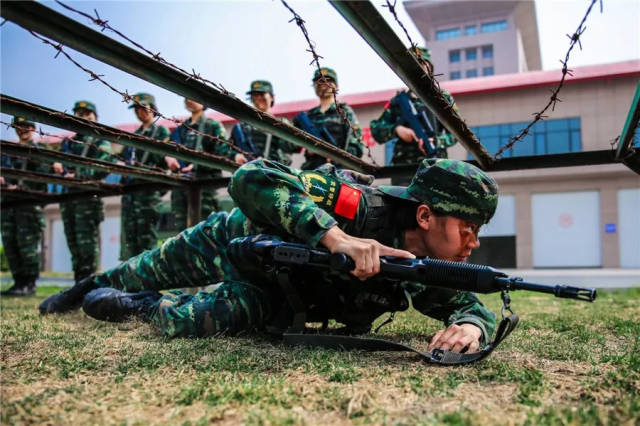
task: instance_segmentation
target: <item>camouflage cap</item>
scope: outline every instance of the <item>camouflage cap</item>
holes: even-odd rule
[[[498,200],[498,186],[494,179],[484,172],[471,164],[461,161],[449,159],[438,159],[432,158],[423,160],[408,187],[394,186],[382,186],[378,188],[389,196],[420,202],[428,205],[437,213],[456,217],[479,224],[488,223],[495,213]]]
[[[83,101],[79,101],[75,102],[73,109],[74,112],[78,110],[79,109],[84,109],[92,112],[97,115],[97,109],[94,103],[93,103],[89,101],[81,100]]]
[[[141,93],[134,94],[132,98],[134,102],[127,108],[131,109],[138,105],[138,104],[144,106],[148,106],[155,110],[157,109],[155,97],[149,93],[145,93],[141,92]]]
[[[14,126],[23,127],[30,126],[34,128],[36,127],[36,123],[32,121],[28,120],[23,117],[16,116],[12,119],[12,123]]]
[[[323,77],[329,78],[333,80],[337,85],[338,82],[337,75],[336,71],[331,68],[326,67],[322,67],[322,68],[316,70],[313,75],[312,81],[314,82],[319,79]]]
[[[249,91],[245,94],[249,95],[254,92],[263,93],[269,93],[273,95],[273,89],[272,85],[269,81],[263,80],[256,80],[252,82],[251,82]]]
[[[424,47],[416,47],[416,53],[423,59],[429,61],[431,61],[431,56],[430,51],[428,48]]]
[[[459,109],[452,96],[446,89],[442,89],[441,87],[441,92],[444,97],[452,107],[455,112],[459,112]]]

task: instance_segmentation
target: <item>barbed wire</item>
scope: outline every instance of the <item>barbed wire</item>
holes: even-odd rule
[[[497,151],[494,156],[495,160],[519,141],[529,134],[530,129],[538,122],[543,120],[548,117],[545,114],[550,107],[553,112],[557,103],[563,101],[557,96],[565,83],[567,75],[572,76],[574,72],[568,68],[568,63],[571,52],[577,44],[582,51],[582,46],[580,38],[586,29],[584,25],[594,5],[598,2],[600,3],[600,11],[602,14],[602,0],[592,0],[585,14],[573,35],[566,34],[570,41],[569,47],[566,53],[564,60],[560,60],[562,67],[562,76],[557,86],[553,91],[548,102],[541,111],[534,113],[534,118],[518,135],[511,137],[507,144],[506,144]]]
[[[195,134],[216,142],[222,143],[229,146],[237,152],[246,156],[251,156],[253,155],[245,151],[230,141],[210,134],[203,133],[196,129],[186,124],[186,120],[182,121],[174,117],[169,117],[147,106],[142,104],[135,99],[133,95],[129,94],[127,90],[121,91],[110,84],[103,78],[103,75],[98,74],[82,65],[71,57],[69,53],[65,51],[62,43],[55,43],[40,35],[32,31],[28,30],[31,35],[53,48],[58,52],[53,58],[57,58],[61,53],[65,57],[78,68],[90,75],[89,81],[98,81],[114,92],[121,96],[124,103],[132,103],[139,107],[143,108],[148,111],[151,111],[158,116],[174,123],[185,127]],[[202,118],[207,119],[206,116]]]
[[[180,72],[187,75],[190,78],[198,80],[213,87],[226,95],[236,97],[233,93],[229,91],[220,84],[207,79],[203,77],[194,69],[190,72],[170,62],[161,56],[160,52],[155,53],[127,36],[123,33],[109,24],[109,21],[101,18],[97,10],[94,8],[95,17],[87,13],[74,8],[58,0],[56,1],[59,5],[68,10],[89,19],[92,23],[101,28],[101,32],[108,30],[112,32],[128,42],[132,45],[145,52],[155,60]]]
[[[329,84],[331,80],[321,73],[320,59],[325,59],[317,53],[315,43],[311,40],[303,18],[284,0],[281,0],[282,5],[289,10],[294,17],[288,22],[295,22],[300,29],[309,48],[305,50],[312,54],[312,60],[309,65],[315,64],[320,77],[319,79],[330,88],[333,96],[337,111],[341,118],[349,127],[353,135],[358,135],[358,130],[349,119],[345,110],[339,103],[337,97],[338,89]],[[367,154],[373,165],[378,165],[373,156],[369,145],[364,143],[361,134],[360,136],[356,136],[358,141],[361,145],[365,146],[367,150]]]

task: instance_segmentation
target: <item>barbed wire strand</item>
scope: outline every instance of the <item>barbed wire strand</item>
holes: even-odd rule
[[[127,90],[121,91],[110,84],[103,78],[103,75],[98,74],[82,65],[74,59],[64,49],[61,43],[54,43],[42,36],[32,31],[28,30],[28,32],[41,41],[55,49],[58,53],[53,57],[56,58],[61,54],[67,58],[70,62],[83,71],[91,76],[90,81],[98,81],[114,92],[118,94],[122,97],[122,102],[127,103],[132,103],[140,107],[152,112],[158,116],[174,123],[185,127],[195,134],[214,141],[222,143],[229,146],[238,152],[246,156],[251,154],[245,151],[230,141],[210,134],[203,133],[192,127],[186,124],[186,121],[181,121],[174,117],[169,117],[135,100],[133,95],[129,94]]]
[[[317,70],[320,75],[320,80],[330,88],[333,96],[337,111],[341,118],[349,127],[353,135],[358,135],[358,130],[349,119],[345,110],[339,103],[337,99],[338,89],[329,85],[331,80],[321,73],[320,59],[325,59],[317,53],[315,43],[311,40],[303,18],[284,0],[281,0],[282,5],[289,10],[294,17],[288,22],[295,22],[300,29],[305,39],[308,46],[307,51],[311,53],[312,57],[312,60],[309,65],[315,64]],[[364,143],[361,135],[356,137],[359,143],[367,148],[367,154],[373,165],[378,165],[373,156],[369,145]]]
[[[542,110],[533,114],[534,118],[518,135],[511,137],[507,144],[506,144],[497,151],[493,158],[497,159],[506,151],[514,146],[518,141],[523,140],[525,136],[529,134],[530,129],[538,122],[543,120],[548,117],[545,114],[550,107],[553,112],[557,103],[563,101],[557,96],[565,83],[567,75],[572,76],[574,72],[568,66],[569,57],[572,51],[577,44],[582,51],[582,45],[580,38],[586,29],[584,25],[594,5],[598,2],[600,3],[600,11],[602,14],[602,0],[592,0],[585,14],[573,35],[566,34],[570,41],[569,47],[566,53],[564,60],[560,60],[562,67],[562,76],[557,86],[552,92],[549,100]]]

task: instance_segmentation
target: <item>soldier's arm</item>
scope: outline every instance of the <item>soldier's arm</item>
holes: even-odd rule
[[[164,159],[165,155],[151,152],[149,154],[150,160],[146,163],[165,169],[168,167]],[[162,140],[160,141],[166,142],[171,140],[171,133],[167,128],[163,126],[159,126],[154,139]]]
[[[347,105],[343,105],[348,119],[351,124],[351,129],[348,128],[349,139],[344,143],[348,142],[347,152],[359,158],[361,158],[363,154],[362,131],[355,113],[351,107]],[[348,123],[345,124],[349,127]]]
[[[117,157],[111,154],[111,145],[108,141],[104,140],[100,140],[95,143],[96,149],[93,158],[103,161],[112,162],[117,162]],[[93,179],[102,179],[106,177],[110,172],[104,172],[93,170],[89,171],[89,172]]]
[[[397,116],[389,102],[378,119],[371,121],[370,126],[371,134],[378,144],[383,144],[396,137],[394,130],[397,125]]]
[[[209,138],[204,138],[203,143],[203,147],[204,151],[233,160],[238,151],[232,149],[229,144]],[[226,139],[226,133],[224,128],[220,122],[213,120],[209,120],[208,123],[209,123],[207,133],[221,139]]]
[[[490,338],[496,326],[495,315],[482,304],[475,294],[468,292],[463,292],[454,290],[426,287],[418,283],[409,283],[408,285],[414,308],[422,313],[435,319],[443,321],[446,326],[450,326],[454,324],[460,325],[467,323],[472,324],[479,328],[482,332],[481,344],[485,344]]]

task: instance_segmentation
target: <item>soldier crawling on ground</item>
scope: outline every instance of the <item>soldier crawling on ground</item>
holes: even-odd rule
[[[86,313],[97,319],[119,321],[135,315],[156,325],[168,336],[207,336],[262,330],[291,321],[293,313],[279,284],[248,274],[254,265],[240,263],[237,270],[229,261],[227,248],[231,239],[258,234],[271,234],[284,240],[324,246],[332,253],[346,253],[356,264],[351,276],[333,277],[330,281],[333,291],[328,294],[319,291],[329,278],[321,274],[310,274],[294,284],[305,300],[312,305],[319,302],[328,307],[325,318],[344,323],[349,333],[367,332],[377,317],[388,311],[386,305],[362,305],[360,301],[382,300],[410,295],[413,307],[422,313],[443,321],[447,328],[434,335],[430,347],[459,352],[473,352],[489,340],[495,326],[495,315],[486,309],[473,293],[430,287],[414,282],[403,283],[406,292],[390,295],[371,295],[366,280],[371,279],[380,271],[380,255],[410,258],[427,256],[452,261],[464,261],[478,245],[479,228],[491,219],[497,206],[497,184],[492,178],[472,165],[457,160],[429,159],[423,160],[409,187],[371,187],[373,177],[327,165],[313,171],[302,171],[266,160],[255,160],[239,168],[233,175],[228,190],[238,207],[230,211],[211,214],[206,220],[168,240],[158,249],[147,251],[102,274],[95,275],[43,301],[39,309],[42,314],[68,312],[82,305]],[[220,282],[215,290],[192,295],[173,290],[162,296],[160,290],[201,286]]]

